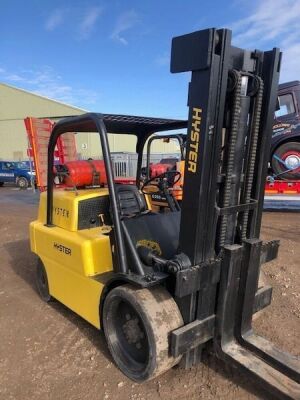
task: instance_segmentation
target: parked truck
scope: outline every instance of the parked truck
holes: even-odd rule
[[[271,151],[271,172],[275,179],[294,180],[300,180],[300,81],[293,81],[285,83],[279,85],[278,97],[279,101],[279,108],[275,113],[275,121],[273,127],[273,131]]]
[[[0,161],[0,188],[6,183],[15,183],[19,188],[24,189],[31,185],[31,181],[35,182],[35,173],[27,162],[2,161]]]

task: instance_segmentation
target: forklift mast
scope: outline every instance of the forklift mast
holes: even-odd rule
[[[182,204],[182,211],[180,240],[181,250],[188,255],[193,265],[208,260],[217,254],[224,244],[241,243],[241,239],[259,237],[264,184],[267,171],[267,154],[270,144],[274,111],[275,107],[281,54],[278,49],[267,52],[247,51],[231,46],[231,31],[209,29],[178,37],[173,39],[172,50],[171,69],[173,73],[192,71],[192,77],[189,86],[188,104],[189,112],[185,174],[184,198]],[[244,217],[239,221],[239,213]]]
[[[259,239],[261,225],[264,190],[272,133],[273,119],[276,103],[281,57],[279,48],[264,52],[256,50],[249,51],[231,46],[231,31],[224,29],[209,29],[173,38],[170,72],[176,73],[192,71],[191,80],[189,84],[188,103],[189,110],[184,181],[179,246],[183,262],[176,276],[175,297],[186,325],[171,334],[171,348],[173,355],[183,354],[182,363],[187,368],[200,361],[203,344],[212,338],[215,351],[219,357],[248,372],[267,387],[272,393],[280,398],[300,398],[299,383],[300,364],[298,359],[281,352],[265,339],[255,334],[252,328],[252,314],[270,303],[272,290],[269,286],[257,291],[261,263],[273,260],[277,256],[279,241],[264,243]],[[188,256],[189,263],[182,256]]]

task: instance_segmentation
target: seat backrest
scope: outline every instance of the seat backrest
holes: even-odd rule
[[[144,246],[156,250],[157,254],[167,259],[173,258],[178,249],[180,225],[181,211],[176,212],[162,213],[150,213],[138,215],[136,217],[124,219],[124,223],[130,235],[130,237],[135,247]]]
[[[146,202],[143,194],[139,192],[138,188],[134,185],[130,185],[116,184],[115,187],[117,196],[119,203],[120,213],[122,217],[127,217],[136,215],[141,213],[147,210]]]

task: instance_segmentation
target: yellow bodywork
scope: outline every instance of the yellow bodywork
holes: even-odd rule
[[[113,269],[110,240],[108,235],[109,227],[94,227],[89,229],[77,230],[79,201],[108,195],[108,189],[97,189],[77,191],[55,190],[53,197],[53,227],[45,227],[46,217],[46,204],[47,192],[41,193],[38,218],[30,224],[30,236],[31,250],[39,256],[45,267],[47,274],[50,294],[96,327],[100,329],[100,317],[99,310],[100,298],[103,288],[103,284],[99,278],[103,274]]]

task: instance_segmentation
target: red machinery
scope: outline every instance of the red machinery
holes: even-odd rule
[[[103,187],[107,182],[104,160],[77,160],[77,153],[74,133],[68,133],[63,135],[58,139],[55,154],[55,172],[58,178],[55,183],[60,187],[82,187],[99,185]],[[29,143],[28,154],[29,158],[34,161],[37,185],[41,191],[46,190],[47,184],[47,152],[49,139],[54,123],[48,119],[41,119],[28,117],[24,120],[25,124]],[[135,179],[124,177],[115,178],[115,183],[126,184],[135,184]]]
[[[42,191],[46,190],[47,182],[47,155],[49,139],[54,123],[48,119],[40,119],[31,117],[27,117],[24,121],[28,138],[28,155],[31,160],[33,160],[36,174],[36,180],[38,188]],[[67,133],[58,139],[54,157],[55,157],[54,164],[64,164],[68,162],[76,160],[77,156],[75,137],[74,133]]]
[[[150,164],[150,177],[153,178],[164,173],[165,172],[173,169],[176,164],[176,163],[171,164],[169,163],[157,163],[155,164]]]

